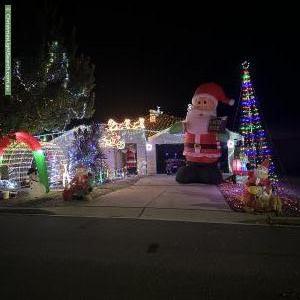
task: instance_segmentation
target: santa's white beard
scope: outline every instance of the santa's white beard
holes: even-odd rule
[[[189,133],[196,134],[203,134],[208,133],[208,128],[210,119],[215,116],[216,116],[216,112],[214,111],[203,111],[193,108],[187,113],[186,120],[186,129]]]

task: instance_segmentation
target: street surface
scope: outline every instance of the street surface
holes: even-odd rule
[[[62,217],[64,216],[0,214],[0,299],[224,299],[300,299],[300,227],[273,227],[254,225],[243,225],[120,219],[105,219],[89,217]]]

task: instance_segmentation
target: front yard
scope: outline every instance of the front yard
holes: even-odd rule
[[[62,190],[57,191],[51,191],[47,194],[42,197],[36,198],[31,198],[21,191],[15,198],[11,198],[7,200],[0,199],[0,207],[50,207],[65,206],[69,206],[80,205],[87,200],[82,200],[64,201],[62,195]],[[88,201],[92,202],[102,196],[117,190],[122,189],[128,187],[132,185],[139,180],[139,176],[134,177],[112,181],[113,182],[103,184],[103,185],[95,187],[91,193]]]

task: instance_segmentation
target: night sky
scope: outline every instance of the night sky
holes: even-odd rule
[[[92,1],[81,1],[71,4],[57,4],[58,13],[63,19],[64,34],[68,36],[75,25],[77,29],[76,37],[80,52],[91,57],[92,62],[96,65],[96,109],[94,120],[105,121],[110,117],[134,117],[147,114],[148,110],[159,105],[164,112],[184,117],[187,107],[197,86],[201,83],[213,81],[221,84],[229,96],[238,100],[241,81],[240,63],[246,58],[251,60],[253,80],[257,95],[262,107],[266,123],[273,135],[296,135],[300,127],[298,119],[298,107],[299,31],[296,26],[297,19],[292,12],[294,7],[273,6],[264,8],[253,4],[244,7],[224,6],[214,3],[211,7],[202,5],[194,6],[180,1],[179,4],[157,5],[152,2],[142,3],[135,5],[128,2],[122,4],[100,3],[96,6]],[[15,56],[33,49],[37,40],[36,35],[39,25],[41,1],[13,1],[14,9],[13,37]],[[218,113],[230,115],[230,126],[232,126],[236,108],[221,106]]]

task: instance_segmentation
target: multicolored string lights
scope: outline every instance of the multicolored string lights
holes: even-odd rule
[[[256,167],[260,164],[266,159],[270,160],[269,175],[273,183],[277,182],[278,180],[275,170],[274,162],[272,160],[272,155],[270,147],[267,138],[266,132],[262,125],[262,120],[261,115],[257,106],[257,100],[255,96],[254,89],[252,85],[251,78],[249,70],[250,65],[248,61],[242,62],[242,75],[241,98],[240,109],[241,113],[240,122],[240,126],[239,130],[243,138],[243,143],[241,147],[242,153],[247,156],[249,163]]]

